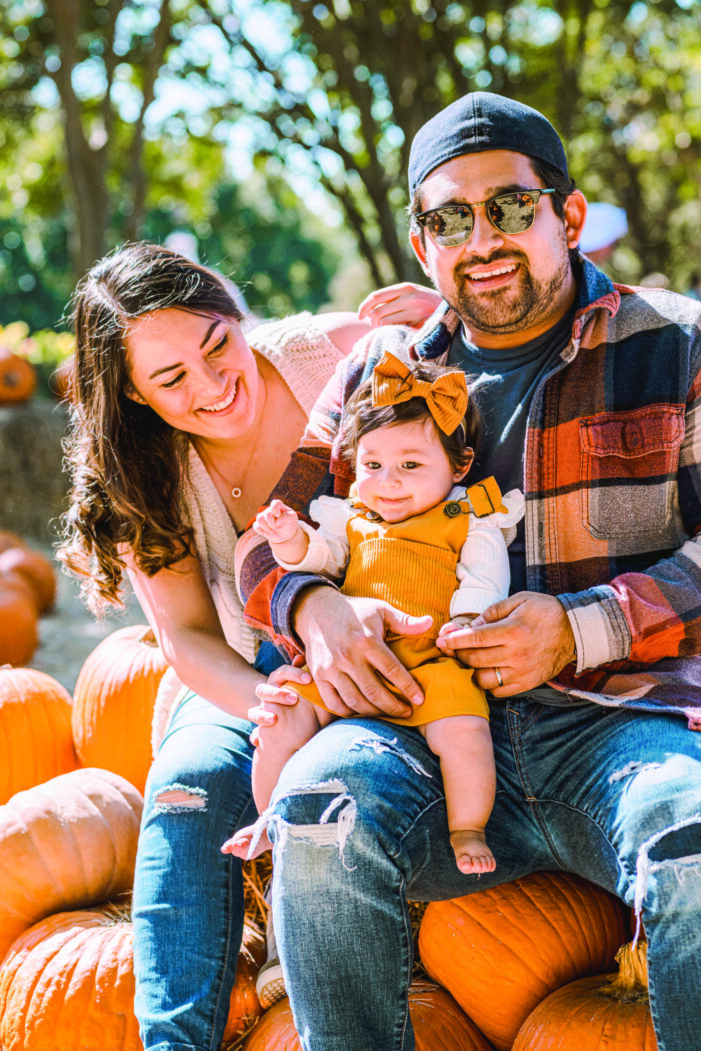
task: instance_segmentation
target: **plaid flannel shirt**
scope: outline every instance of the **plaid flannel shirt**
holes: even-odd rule
[[[567,613],[576,639],[577,660],[549,684],[568,697],[686,715],[691,729],[701,729],[701,455],[701,303],[671,292],[616,285],[585,259],[571,340],[539,387],[530,408],[523,463],[524,470],[526,557],[529,590],[557,596]],[[428,357],[443,362],[460,319],[444,304],[418,333],[398,325],[377,329],[362,340],[338,368],[315,407],[300,447],[273,493],[302,513],[321,494],[346,495],[353,478],[334,447],[345,401],[387,349],[406,358]],[[299,591],[320,579],[303,573],[286,573],[275,564],[267,544],[250,531],[237,546],[238,578],[248,624],[269,634],[288,655],[300,651],[288,618]]]

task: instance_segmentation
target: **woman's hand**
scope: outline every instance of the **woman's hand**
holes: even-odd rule
[[[431,626],[431,617],[412,617],[383,602],[360,598],[348,598],[330,587],[316,587],[303,592],[294,610],[294,629],[304,644],[308,666],[327,709],[341,718],[355,715],[403,717],[412,714],[412,706],[423,703],[423,695],[417,683],[383,641],[387,631],[404,635],[420,635]],[[401,696],[396,696],[385,683],[385,679]]]
[[[289,683],[309,684],[312,680],[311,676],[307,668],[302,666],[305,662],[301,656],[296,656],[291,665],[283,665],[273,671],[265,682],[258,685],[255,690],[255,694],[261,703],[249,709],[247,714],[250,721],[254,722],[259,726],[272,727],[278,719],[275,711],[270,709],[267,705],[279,705],[291,706],[296,704],[299,696],[291,689],[286,689],[284,684]]]
[[[372,328],[390,324],[403,324],[419,328],[441,303],[442,298],[438,292],[432,289],[409,282],[405,282],[378,289],[365,298],[358,309],[358,319],[370,321]]]
[[[272,545],[284,544],[294,539],[300,530],[299,521],[295,512],[279,499],[274,499],[269,506],[260,511],[256,517],[252,527],[255,532],[262,536]]]

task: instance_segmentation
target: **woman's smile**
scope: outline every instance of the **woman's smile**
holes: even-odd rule
[[[214,414],[223,413],[230,408],[235,401],[238,389],[238,378],[225,396],[215,403],[206,406],[202,406],[198,411],[205,412],[209,414]]]

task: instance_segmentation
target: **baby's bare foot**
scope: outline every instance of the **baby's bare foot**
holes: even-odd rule
[[[476,829],[459,829],[451,832],[450,839],[456,858],[457,865],[461,872],[468,874],[479,874],[494,871],[497,866],[493,854],[487,845],[484,832]]]
[[[252,825],[239,830],[221,846],[221,852],[232,854],[244,860],[248,860],[257,857],[266,851],[271,849],[272,845],[265,830],[260,836],[252,853],[249,853],[254,837],[257,831],[256,826]]]

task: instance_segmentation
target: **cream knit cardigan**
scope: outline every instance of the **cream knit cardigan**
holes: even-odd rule
[[[226,509],[204,465],[191,443],[187,471],[182,490],[184,516],[193,529],[196,550],[217,610],[225,637],[230,646],[250,663],[254,663],[259,642],[244,622],[242,605],[236,587],[234,564],[237,533]],[[312,315],[305,313],[274,322],[262,324],[247,333],[247,341],[252,349],[266,358],[275,367],[307,417],[319,394],[342,356],[341,352],[316,323]],[[169,718],[186,688],[170,668],[161,682],[154,714],[152,740],[154,755],[163,738]]]

